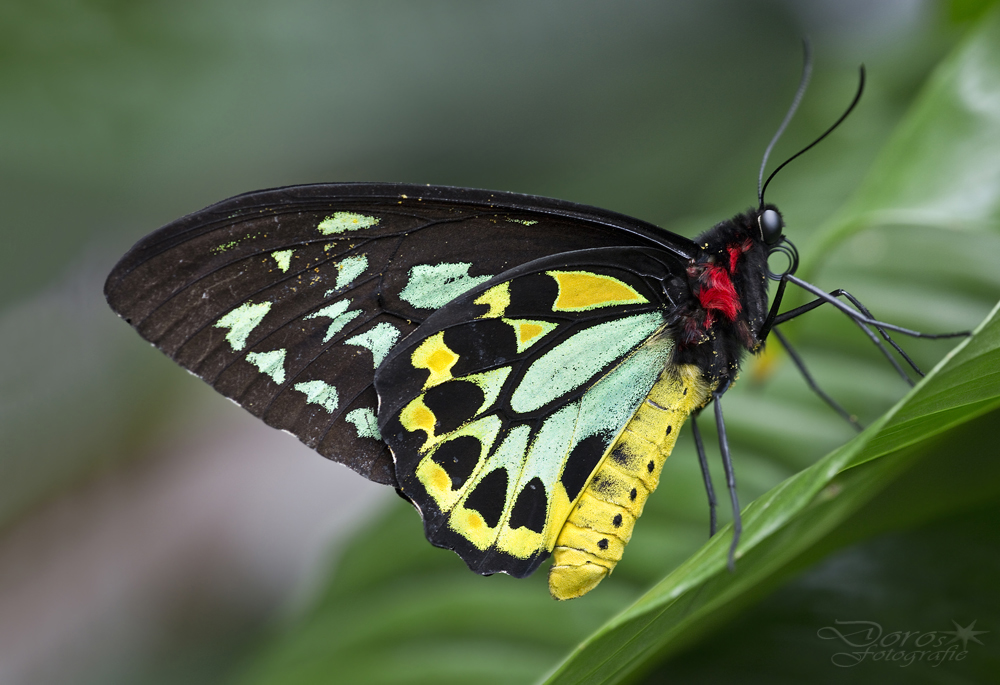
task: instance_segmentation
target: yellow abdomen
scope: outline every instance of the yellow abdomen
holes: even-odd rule
[[[557,537],[553,551],[553,563],[549,575],[549,591],[555,599],[572,599],[587,593],[612,571],[620,559],[647,498],[657,486],[662,468],[673,448],[680,428],[692,411],[704,405],[711,391],[695,366],[674,366],[664,370],[639,408],[606,453]]]

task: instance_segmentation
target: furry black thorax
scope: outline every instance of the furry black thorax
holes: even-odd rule
[[[760,215],[767,209],[778,211],[771,204],[757,209],[751,209],[713,227],[695,239],[700,251],[688,262],[687,283],[689,296],[679,310],[675,328],[678,342],[674,356],[675,363],[697,365],[713,387],[736,379],[745,352],[760,352],[764,342],[758,336],[768,312],[768,255],[771,248],[765,243],[759,220]]]

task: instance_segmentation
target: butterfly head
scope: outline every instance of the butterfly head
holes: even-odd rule
[[[757,224],[761,241],[769,247],[773,247],[782,241],[784,223],[781,216],[777,210],[768,206],[757,214]]]
[[[784,219],[774,206],[766,206],[757,211],[756,218],[759,240],[766,247],[768,257],[777,253],[785,256],[789,262],[787,267],[782,273],[774,273],[767,267],[767,275],[772,280],[779,280],[787,273],[794,273],[798,265],[798,255],[795,246],[783,235]]]

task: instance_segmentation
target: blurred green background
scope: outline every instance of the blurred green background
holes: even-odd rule
[[[823,130],[850,101],[862,61],[870,73],[867,94],[844,128],[777,177],[767,198],[783,209],[793,241],[808,255],[812,234],[854,191],[936,64],[959,42],[988,3],[911,1],[491,2],[153,1],[6,0],[0,11],[0,395],[0,683],[359,682],[369,662],[376,682],[529,682],[542,676],[576,643],[698,547],[708,531],[703,496],[689,445],[670,460],[676,487],[648,505],[674,523],[639,528],[616,580],[579,603],[557,606],[545,597],[541,577],[517,585],[545,601],[519,603],[504,592],[516,581],[468,575],[457,559],[424,543],[414,512],[381,489],[262,425],[163,358],[109,311],[100,295],[104,277],[130,244],[160,225],[230,195],[253,189],[320,181],[398,181],[491,188],[557,197],[627,213],[689,236],[754,203],[759,157],[787,107],[798,79],[803,34],[814,44],[815,72],[811,89],[773,160],[779,161]],[[673,665],[688,683],[733,675],[717,666],[721,649],[748,680],[811,675],[838,681],[815,634],[846,600],[839,592],[863,567],[870,589],[894,584],[892,568],[913,569],[905,550],[957,543],[940,520],[926,531],[899,533],[843,552],[707,642],[688,651]],[[788,392],[782,413],[743,387],[728,406],[744,502],[851,437],[851,429],[830,418],[780,361],[767,396]],[[906,390],[887,368],[847,358],[844,346],[816,342],[841,321],[820,316],[812,334],[818,374],[867,423]],[[911,267],[922,258],[889,248],[879,233],[845,245],[854,264],[825,271],[820,284],[847,287],[902,323],[928,323],[870,272],[898,275],[901,258]],[[416,641],[395,652],[388,647],[467,611],[461,593],[496,593],[520,619],[506,636],[452,642],[442,629],[432,649]],[[404,617],[389,610],[382,626],[361,620],[418,592],[404,584],[380,587],[367,566],[381,551],[406,568],[445,579]],[[1000,292],[1000,283],[956,284],[964,300],[933,302],[932,329],[970,328],[983,319]],[[979,602],[997,627],[998,603],[971,580],[965,596],[944,576],[939,584],[893,598],[892,616],[917,622],[911,608],[947,585],[954,606]],[[990,545],[963,557],[956,577],[971,578],[998,559]],[[910,344],[923,364],[932,365],[950,344]],[[994,240],[976,256],[988,266],[1000,250]],[[777,424],[788,439],[776,445],[761,428]],[[842,378],[864,376],[863,392]],[[958,266],[940,278],[955,284]]]

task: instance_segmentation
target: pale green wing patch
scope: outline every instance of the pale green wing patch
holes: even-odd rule
[[[589,380],[610,362],[641,343],[662,325],[662,315],[658,312],[649,312],[602,323],[579,332],[533,361],[512,395],[510,402],[511,408],[520,413],[531,412],[564,395]]]
[[[400,337],[400,331],[389,323],[381,322],[369,330],[363,333],[346,340],[345,344],[364,347],[370,350],[373,356],[373,368],[378,368]]]
[[[468,272],[473,264],[466,262],[459,263],[444,263],[433,265],[428,264],[415,266],[410,269],[408,282],[398,297],[418,309],[438,309],[477,285],[489,280],[492,276],[471,276]]]
[[[359,437],[363,437],[370,438],[381,441],[382,437],[378,429],[376,416],[373,410],[369,408],[360,408],[350,412],[345,416],[345,420],[353,424]]]
[[[334,303],[303,318],[310,319],[323,317],[332,319],[324,336],[323,342],[326,343],[338,333],[352,320],[363,313],[359,310],[347,312],[347,310],[350,306],[350,300],[345,299]]]
[[[316,228],[324,235],[338,234],[346,232],[366,229],[378,224],[380,220],[376,217],[350,212],[342,211],[337,212],[321,221]]]
[[[293,388],[305,394],[307,403],[320,405],[329,413],[333,413],[339,405],[339,399],[337,391],[335,387],[321,380],[314,380],[295,384]]]
[[[595,434],[614,438],[630,420],[641,402],[649,393],[663,369],[668,363],[674,343],[669,337],[653,335],[648,341],[623,360],[609,373],[587,391],[581,399],[581,412],[575,439],[578,442]]]
[[[263,352],[253,352],[246,355],[246,360],[253,364],[263,373],[271,377],[276,384],[280,385],[284,383],[286,374],[285,375],[284,365],[286,353],[285,349]]]
[[[240,351],[244,349],[248,336],[261,322],[272,307],[272,302],[264,302],[259,304],[245,303],[234,309],[221,318],[213,326],[217,328],[228,328],[230,332],[226,333],[226,339],[234,351]]]
[[[290,260],[295,250],[283,250],[281,251],[276,251],[271,253],[271,257],[274,258],[280,270],[286,273],[290,267]]]
[[[518,481],[518,490],[534,477],[538,477],[545,486],[547,492],[551,493],[554,484],[562,470],[563,464],[573,442],[580,410],[580,401],[562,407],[555,413],[546,418],[540,429],[534,437],[526,457],[522,463],[522,468]]]
[[[366,255],[362,254],[346,258],[336,265],[339,271],[335,285],[335,289],[339,290],[349,285],[368,268],[368,259]]]

